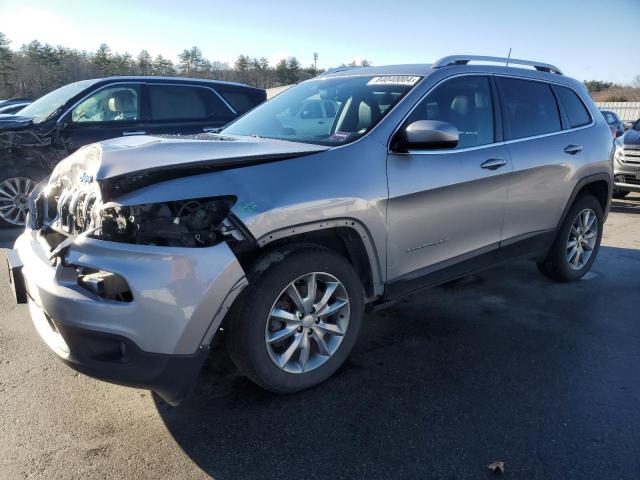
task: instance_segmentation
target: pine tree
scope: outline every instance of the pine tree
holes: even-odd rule
[[[165,59],[162,55],[158,54],[153,61],[152,66],[152,74],[155,75],[170,76],[176,74],[174,66],[172,61],[168,59]]]
[[[142,50],[139,54],[137,58],[137,66],[138,70],[141,75],[150,75],[152,72],[152,60],[151,56],[147,50]]]
[[[276,66],[276,77],[278,82],[282,85],[287,85],[288,79],[289,78],[288,73],[287,63],[286,59],[281,59]]]
[[[106,44],[101,44],[95,54],[93,55],[92,62],[94,66],[97,70],[100,76],[108,76],[111,71],[111,63],[112,57],[110,49]]]
[[[0,96],[10,96],[12,93],[12,86],[14,82],[14,78],[13,78],[15,70],[14,59],[14,53],[9,49],[10,42],[2,32],[0,32]]]
[[[301,67],[299,62],[296,57],[290,57],[287,61],[287,75],[288,83],[292,84],[297,83],[300,79],[300,75]]]

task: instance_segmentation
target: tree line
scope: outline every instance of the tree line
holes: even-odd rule
[[[195,46],[182,51],[175,62],[160,55],[153,57],[147,50],[143,50],[135,57],[128,53],[114,52],[104,43],[94,52],[81,51],[61,46],[55,46],[35,40],[23,45],[16,50],[12,50],[10,40],[0,31],[0,98],[23,97],[36,98],[63,85],[85,79],[112,76],[142,75],[183,76],[239,82],[262,88],[267,88],[296,83],[315,76],[324,71],[317,68],[318,53],[313,53],[313,63],[305,67],[295,56],[280,60],[276,65],[271,65],[265,57],[253,58],[241,54],[231,66],[228,62],[212,61],[205,58],[200,48]],[[360,65],[371,65],[366,59]]]
[[[589,91],[594,101],[601,102],[636,102],[640,101],[640,75],[636,75],[631,85],[627,86],[620,85],[610,82],[593,80],[583,82]]]

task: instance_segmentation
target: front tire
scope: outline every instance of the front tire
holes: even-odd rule
[[[364,291],[358,276],[349,262],[341,256],[324,248],[307,245],[272,252],[256,264],[254,271],[249,276],[250,284],[236,302],[225,322],[229,354],[241,373],[263,388],[278,393],[292,393],[317,385],[331,376],[347,358],[357,339],[364,311]]]
[[[596,198],[588,194],[579,197],[569,211],[552,246],[543,262],[538,263],[539,270],[545,275],[557,281],[566,282],[578,280],[588,272],[596,258],[601,240],[603,228],[603,213],[601,205]]]

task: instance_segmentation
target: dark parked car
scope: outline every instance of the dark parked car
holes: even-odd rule
[[[605,119],[608,124],[616,129],[616,138],[624,134],[625,130],[623,123],[619,118],[616,113],[611,111],[601,110],[601,112]]]
[[[150,134],[193,134],[214,131],[266,100],[266,91],[241,84],[197,79],[156,77],[111,77],[102,79],[84,80],[64,86],[40,98],[14,115],[0,115],[0,226],[23,226],[26,216],[28,195],[40,180],[47,176],[57,162],[79,148],[90,143],[122,136]]]
[[[29,101],[22,101],[24,102],[11,103],[7,105],[0,105],[0,114],[13,114],[17,113],[21,110],[33,102]]]
[[[0,108],[1,108],[16,104],[27,104],[32,103],[32,99],[22,97],[22,98],[0,99]]]

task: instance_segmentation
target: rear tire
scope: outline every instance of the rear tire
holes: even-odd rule
[[[578,280],[588,272],[597,256],[601,240],[603,228],[603,213],[601,205],[596,198],[588,194],[579,196],[569,211],[552,246],[543,262],[538,263],[538,268],[543,274],[556,281],[567,282]]]
[[[249,276],[250,283],[232,308],[225,322],[229,355],[241,373],[263,388],[278,393],[293,393],[316,385],[327,379],[343,364],[356,342],[364,314],[364,291],[358,276],[349,262],[341,256],[327,249],[310,244],[273,251],[258,261]]]

